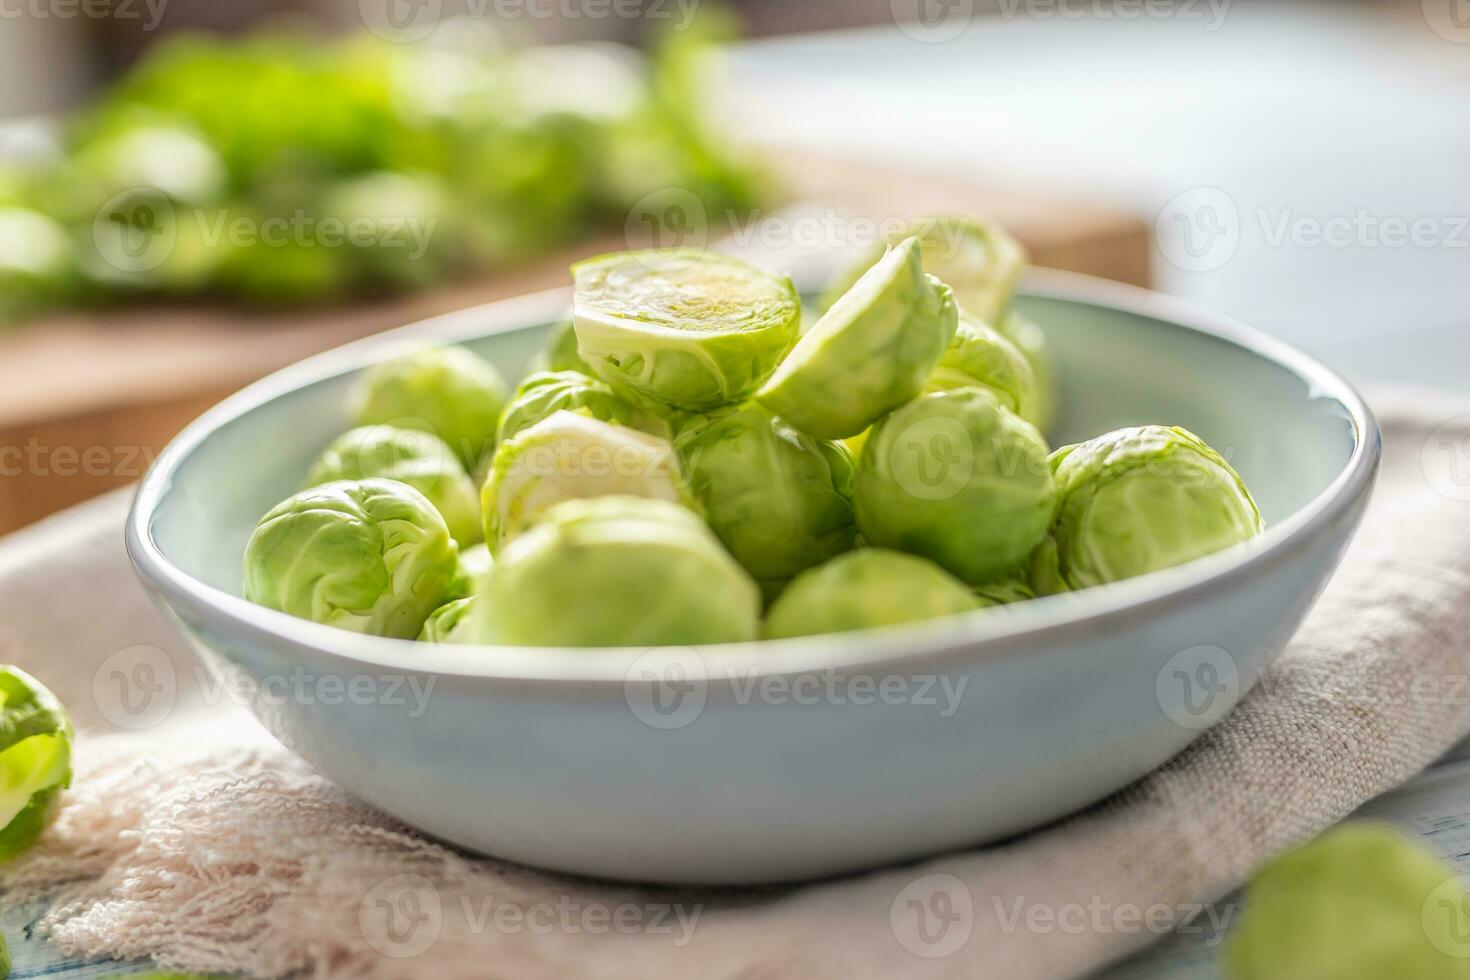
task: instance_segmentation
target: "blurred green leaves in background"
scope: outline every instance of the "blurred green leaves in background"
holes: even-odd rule
[[[688,30],[669,30],[644,53],[607,43],[516,48],[483,23],[455,24],[417,45],[393,44],[365,35],[330,42],[280,34],[234,39],[183,36],[163,42],[89,108],[62,122],[54,156],[0,168],[0,321],[23,318],[57,305],[97,304],[138,297],[202,296],[253,305],[318,304],[421,288],[444,279],[514,266],[601,229],[621,229],[635,203],[651,193],[677,188],[692,193],[713,213],[746,211],[761,199],[763,179],[713,136],[701,106],[704,55],[728,32],[719,11],[706,11]]]

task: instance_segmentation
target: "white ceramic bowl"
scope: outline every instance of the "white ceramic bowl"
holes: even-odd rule
[[[202,416],[162,453],[140,487],[126,534],[131,559],[211,669],[257,681],[256,715],[280,740],[345,789],[430,833],[470,849],[559,870],[622,878],[682,882],[759,882],[824,876],[994,839],[1038,825],[1104,797],[1168,759],[1229,709],[1285,644],[1333,571],[1366,503],[1380,454],[1379,436],[1369,412],[1347,384],[1312,360],[1261,334],[1138,290],[1076,276],[1037,274],[1019,304],[1046,327],[1057,351],[1063,403],[1053,445],[1127,425],[1158,421],[1192,428],[1231,460],[1251,487],[1269,526],[1257,542],[1168,571],[1083,593],[870,633],[686,650],[441,647],[355,635],[255,606],[241,598],[241,552],[256,519],[296,487],[317,451],[349,425],[345,396],[357,372],[419,337],[466,343],[516,378],[568,301],[561,291],[457,313],[319,355],[253,385]]]

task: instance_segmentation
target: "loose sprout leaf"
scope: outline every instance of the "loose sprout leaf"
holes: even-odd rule
[[[70,784],[72,731],[64,709],[52,693],[20,668],[0,665],[0,861],[12,858],[32,843],[40,833],[62,788]]]

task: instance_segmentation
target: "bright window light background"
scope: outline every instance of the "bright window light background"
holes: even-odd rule
[[[1038,18],[1019,0],[1015,14],[976,18],[955,40],[925,44],[892,27],[783,38],[744,44],[730,58],[731,123],[756,140],[1075,195],[1141,215],[1162,232],[1153,261],[1157,287],[1264,327],[1322,356],[1358,380],[1470,386],[1470,131],[1470,23],[1459,42],[1444,38],[1411,9],[1388,14],[1343,5],[1228,3],[1220,20],[1202,3],[1195,18]],[[1182,250],[1181,220],[1194,222],[1194,255]],[[1421,245],[1407,234],[1417,219]]]

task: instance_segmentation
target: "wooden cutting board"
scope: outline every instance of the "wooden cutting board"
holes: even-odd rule
[[[413,296],[317,312],[259,313],[200,306],[134,307],[106,313],[62,313],[0,336],[0,490],[0,533],[8,532],[68,506],[138,479],[163,445],[197,414],[254,379],[316,352],[421,318],[568,283],[567,265],[578,258],[626,246],[620,235],[587,242],[493,279],[452,284]],[[892,215],[946,212],[990,215],[1013,231],[1028,248],[1036,265],[1088,273],[1140,285],[1148,284],[1149,238],[1147,225],[1133,217],[1084,203],[825,161],[786,158],[786,185],[804,211],[838,208],[879,218]]]

